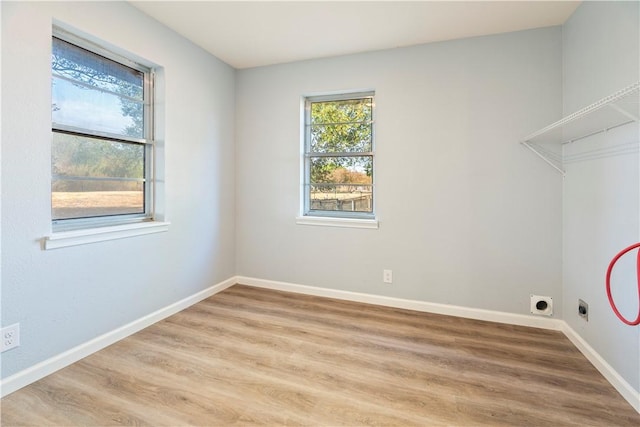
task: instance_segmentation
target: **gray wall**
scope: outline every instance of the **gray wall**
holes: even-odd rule
[[[563,197],[564,213],[563,237],[564,241],[564,318],[636,391],[640,391],[640,328],[625,325],[616,318],[607,301],[604,279],[609,261],[620,250],[640,240],[640,211],[639,204],[640,182],[638,150],[630,154],[602,157],[586,161],[567,163]],[[564,113],[569,114],[614,92],[640,80],[640,11],[638,2],[584,2],[563,27],[564,84]],[[634,260],[633,256],[624,258],[615,271],[616,301],[627,317],[635,319],[637,312],[637,296]],[[638,128],[637,124],[579,141],[565,148],[565,155],[570,156],[622,144],[638,144]],[[579,297],[587,302],[590,309],[589,322],[584,321],[577,315],[577,305]]]
[[[234,245],[234,180],[234,70],[124,2],[87,3],[69,2],[62,3],[2,2],[2,326],[21,323],[21,347],[2,354],[2,374],[3,378],[146,315],[230,277],[235,274]],[[51,232],[50,193],[51,96],[50,59],[52,23],[55,19],[161,66],[164,70],[163,128],[165,137],[166,218],[172,223],[168,232],[48,251],[41,250],[40,240]]]
[[[237,274],[314,286],[516,313],[529,314],[529,293],[554,297],[556,316],[561,317],[561,176],[517,143],[520,138],[561,116],[561,29],[556,27],[326,59],[238,71],[236,86],[236,158],[242,159],[236,171],[236,214]],[[378,230],[368,230],[299,225],[294,222],[300,206],[300,105],[301,95],[355,89],[376,90],[376,165]],[[382,269],[393,269],[394,284],[382,284]]]

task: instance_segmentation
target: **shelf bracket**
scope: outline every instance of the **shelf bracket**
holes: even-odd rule
[[[556,165],[542,153],[530,143],[527,141],[521,141],[522,145],[530,150],[536,155],[557,171],[564,177],[566,173],[563,169],[560,168]]]

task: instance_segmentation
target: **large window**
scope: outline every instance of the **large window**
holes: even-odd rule
[[[152,89],[151,70],[65,33],[55,31],[52,43],[52,189],[52,216],[54,229],[74,228],[144,220],[152,217],[152,162],[153,154],[152,123]]]
[[[369,219],[374,217],[374,97],[372,92],[325,96],[309,97],[305,99],[304,176],[304,214],[311,216],[326,216]]]

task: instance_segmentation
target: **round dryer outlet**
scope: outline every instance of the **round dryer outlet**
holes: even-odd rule
[[[531,302],[531,307],[530,309],[532,314],[548,316],[553,316],[553,297],[541,296],[530,294]]]

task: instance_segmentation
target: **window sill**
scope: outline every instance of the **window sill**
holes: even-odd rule
[[[352,228],[371,229],[378,229],[379,224],[377,219],[342,218],[310,216],[300,216],[296,218],[296,224],[301,225],[323,226]]]
[[[95,228],[60,232],[53,233],[53,234],[44,238],[44,249],[48,250],[66,247],[93,243],[130,237],[168,231],[169,222],[150,221],[131,224]]]

